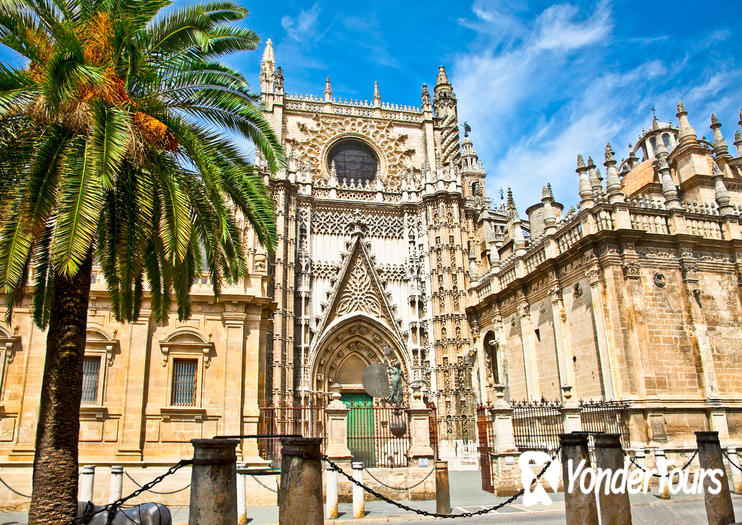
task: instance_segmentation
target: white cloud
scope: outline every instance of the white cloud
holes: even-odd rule
[[[316,27],[320,10],[319,3],[315,3],[310,9],[303,9],[294,17],[285,14],[281,19],[281,25],[290,37],[295,40],[301,42],[316,35],[317,31]]]
[[[570,4],[554,5],[549,7],[537,17],[533,47],[537,49],[566,51],[581,48],[588,45],[605,42],[610,34],[612,26],[610,19],[610,11],[606,2],[601,2],[590,17],[582,22],[575,20],[580,13],[577,7]]]

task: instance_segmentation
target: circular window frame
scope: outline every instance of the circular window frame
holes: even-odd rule
[[[323,178],[329,178],[330,173],[329,166],[329,155],[333,148],[340,142],[350,139],[354,139],[359,141],[371,148],[376,155],[378,163],[377,168],[377,173],[380,168],[382,175],[386,173],[388,164],[385,156],[375,142],[368,137],[357,133],[343,133],[333,137],[325,144],[320,157],[321,159],[320,168]],[[374,177],[371,181],[375,181],[376,177]]]

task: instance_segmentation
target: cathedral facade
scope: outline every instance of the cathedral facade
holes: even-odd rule
[[[260,157],[256,161],[270,187],[276,208],[277,248],[271,255],[259,246],[250,229],[241,222],[249,272],[243,282],[225,288],[215,299],[206,273],[193,287],[192,318],[159,325],[151,317],[146,296],[137,323],[117,324],[98,270],[93,270],[80,428],[80,463],[108,466],[126,463],[130,468],[165,467],[190,454],[190,438],[257,433],[265,411],[278,406],[323,406],[330,391],[338,391],[348,401],[369,400],[362,383],[365,367],[380,362],[399,365],[406,381],[421,383],[424,398],[437,408],[438,441],[471,445],[477,438],[475,412],[478,404],[547,399],[566,404],[579,400],[622,400],[630,406],[631,442],[643,446],[690,441],[693,430],[716,429],[726,439],[742,439],[742,150],[742,134],[735,132],[736,157],[731,154],[715,116],[711,120],[712,140],[699,139],[680,103],[676,124],[654,121],[620,162],[609,145],[603,153],[604,177],[592,157],[577,159],[579,205],[566,211],[546,184],[541,201],[526,209],[527,220],[520,217],[512,195],[495,207],[484,194],[485,172],[466,132],[461,138],[454,90],[442,66],[431,91],[423,84],[419,108],[383,103],[378,85],[367,102],[336,99],[328,77],[323,96],[288,94],[269,40],[261,63],[260,83],[262,107],[288,152],[288,167],[270,177]],[[10,325],[0,324],[0,466],[5,480],[22,489],[30,484],[46,334],[33,325],[29,296],[18,305]],[[237,452],[245,463],[262,463],[256,440],[244,439]],[[467,449],[443,447],[448,455]]]

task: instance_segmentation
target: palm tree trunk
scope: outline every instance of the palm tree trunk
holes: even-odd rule
[[[82,390],[83,359],[85,347],[87,315],[91,279],[92,249],[74,277],[55,276],[47,339],[47,347],[38,418],[33,477],[33,488],[28,524],[59,524],[76,516],[78,491],[78,457],[79,413]]]

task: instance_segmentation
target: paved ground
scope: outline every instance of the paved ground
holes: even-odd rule
[[[659,523],[675,525],[695,525],[706,523],[705,507],[701,496],[683,496],[670,501],[660,500],[651,495],[632,496],[632,515],[633,525],[655,525]],[[519,500],[498,511],[476,518],[466,518],[446,520],[447,525],[473,525],[495,523],[536,523],[546,525],[561,525],[565,524],[563,494],[549,494],[554,503],[547,507],[524,507]],[[479,472],[450,472],[451,499],[454,513],[471,512],[492,506],[503,500],[481,490]],[[406,513],[384,502],[372,501],[366,503],[367,517],[361,520],[352,520],[352,508],[350,504],[340,504],[340,518],[326,523],[382,523],[398,524],[413,523],[431,519],[411,513]],[[252,525],[266,525],[278,523],[278,507],[248,507],[248,523]],[[26,524],[26,513],[0,513],[0,525]],[[188,521],[187,507],[172,508],[174,525],[185,525]],[[737,519],[742,521],[742,496],[732,495]],[[412,507],[431,511],[435,511],[435,503],[431,502],[407,502]]]

